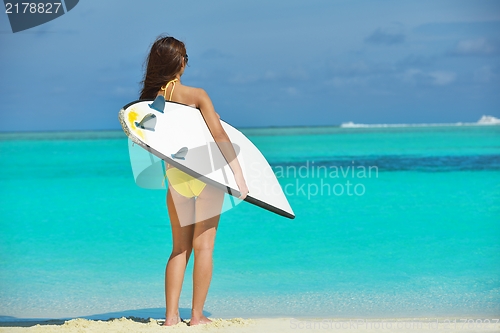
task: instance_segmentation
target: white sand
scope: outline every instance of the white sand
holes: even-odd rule
[[[163,320],[131,318],[133,319],[120,318],[108,321],[98,321],[82,319],[73,319],[58,325],[44,323],[29,327],[18,327],[27,323],[16,323],[13,327],[0,327],[0,332],[24,333],[31,332],[37,333],[50,332],[78,333],[91,332],[113,333],[118,332],[140,333],[145,332],[167,332],[186,333],[190,332],[251,333],[312,332],[400,332],[404,333],[435,332],[459,332],[463,333],[478,332],[500,332],[500,323],[491,323],[485,328],[484,319],[475,319],[475,323],[467,323],[457,318],[455,324],[451,318],[451,323],[440,318],[394,319],[311,319],[300,320],[291,318],[265,319],[216,319],[210,324],[190,327],[185,322],[171,327],[162,327]]]

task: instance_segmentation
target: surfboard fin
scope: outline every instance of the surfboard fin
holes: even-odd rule
[[[154,131],[157,119],[156,120],[156,115],[152,114],[153,113],[149,113],[138,123],[139,122],[135,122],[136,127],[143,129]]]
[[[174,154],[171,154],[171,157],[177,159],[185,160],[185,156],[186,156],[188,152],[188,148],[186,147],[181,147],[178,152]]]
[[[148,104],[150,108],[151,108],[159,112],[164,113],[165,103],[165,98],[161,95],[160,95],[156,97],[152,104]]]

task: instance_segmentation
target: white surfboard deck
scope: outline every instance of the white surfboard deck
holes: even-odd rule
[[[129,103],[120,110],[119,119],[124,131],[132,142],[140,146],[160,159],[176,167],[186,173],[206,183],[216,187],[235,197],[240,197],[233,173],[212,136],[199,110],[183,104],[167,101],[162,112],[154,105],[152,100],[143,100]],[[282,189],[269,164],[263,155],[248,138],[232,126],[221,120],[222,125],[234,147],[246,181],[249,191],[245,201],[286,217],[293,219],[295,216]],[[145,161],[150,167],[133,172],[138,184],[138,179],[146,179],[148,174],[157,173],[162,170],[161,164]]]

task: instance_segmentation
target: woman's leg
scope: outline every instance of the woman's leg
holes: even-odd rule
[[[191,326],[210,322],[210,320],[203,315],[203,309],[211,280],[212,274],[212,257],[216,232],[220,216],[224,194],[223,192],[211,186],[207,185],[197,199],[195,204],[196,222],[194,228],[193,244],[194,254],[193,287],[192,315],[190,324]]]
[[[173,246],[172,252],[167,264],[165,274],[166,319],[164,325],[176,325],[180,320],[178,311],[179,305],[179,300],[186,267],[192,251],[192,247],[194,228],[193,223],[183,223],[184,227],[181,227],[180,218],[194,221],[194,198],[185,198],[170,187],[167,194],[167,203],[170,219],[172,232]]]

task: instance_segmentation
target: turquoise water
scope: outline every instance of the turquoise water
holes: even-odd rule
[[[439,127],[365,128],[341,128],[337,127],[254,129],[243,130],[269,160],[287,194],[297,217],[289,220],[247,204],[242,204],[222,216],[214,254],[214,275],[206,306],[208,314],[215,317],[331,316],[338,317],[499,315],[500,309],[500,126],[444,126]],[[119,314],[140,314],[161,317],[164,311],[163,269],[170,253],[171,241],[164,191],[143,190],[135,185],[130,168],[126,139],[122,132],[87,132],[83,133],[58,133],[0,134],[0,301],[0,319],[97,315],[103,317]],[[181,299],[181,315],[190,309],[191,281],[188,273]]]

